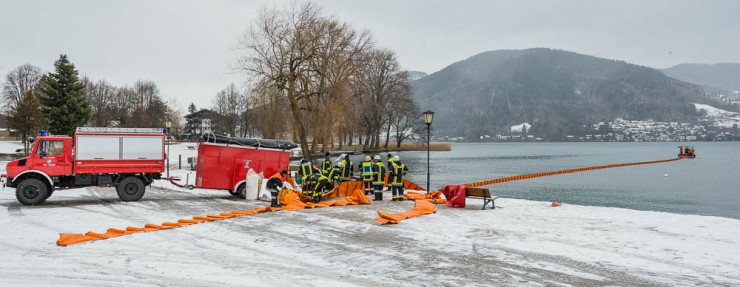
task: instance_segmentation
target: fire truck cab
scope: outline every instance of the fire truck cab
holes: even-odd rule
[[[42,203],[51,196],[55,189],[75,188],[89,186],[115,186],[119,196],[123,201],[137,201],[144,195],[145,187],[155,179],[159,179],[165,168],[166,155],[164,151],[165,135],[161,129],[153,128],[104,128],[82,127],[77,129],[74,138],[67,136],[38,136],[28,157],[9,162],[6,167],[7,171],[7,186],[16,188],[16,197],[23,205],[34,205]]]

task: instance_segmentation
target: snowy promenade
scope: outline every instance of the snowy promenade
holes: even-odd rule
[[[466,209],[455,209],[437,205],[438,213],[404,221],[397,225],[380,226],[373,221],[377,211],[398,212],[410,209],[414,203],[386,201],[378,204],[268,213],[229,219],[169,230],[137,234],[64,247],[54,245],[59,233],[105,232],[108,228],[124,228],[234,210],[249,209],[270,204],[265,202],[240,200],[223,191],[201,190],[185,191],[158,180],[139,202],[120,202],[113,188],[92,188],[56,191],[44,205],[28,207],[18,204],[12,188],[0,189],[0,286],[407,286],[696,286],[740,286],[740,220],[726,218],[571,205],[554,208],[547,203],[513,199],[498,199],[495,210],[479,210],[482,200],[470,200]],[[173,151],[187,151],[185,147],[173,147]],[[4,172],[5,162],[0,162],[0,173]],[[172,170],[181,175],[184,171]]]
[[[12,189],[0,190],[0,286],[54,285],[119,286],[131,285],[176,286],[226,285],[231,286],[425,286],[554,285],[598,286],[607,285],[635,286],[676,285],[739,285],[740,279],[740,221],[723,218],[567,205],[553,209],[545,203],[511,199],[497,200],[498,209],[481,211],[479,201],[471,200],[467,209],[455,209],[439,206],[436,214],[404,221],[397,225],[380,226],[373,222],[376,209],[393,212],[408,209],[413,203],[386,202],[367,206],[352,206],[262,214],[207,223],[176,229],[126,236],[65,247],[54,245],[59,233],[103,232],[109,227],[122,228],[238,209],[247,209],[267,204],[262,202],[245,203],[222,191],[196,190],[192,192],[150,189],[141,202],[121,203],[112,188],[90,188],[78,190],[59,191],[42,206],[26,207],[16,203]]]

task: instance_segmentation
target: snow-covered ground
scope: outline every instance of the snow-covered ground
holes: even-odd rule
[[[695,108],[698,110],[702,110],[706,111],[708,117],[709,116],[713,117],[728,116],[734,116],[738,114],[739,113],[727,111],[722,109],[716,108],[712,106],[704,104],[694,103]]]
[[[183,190],[158,181],[139,202],[120,202],[113,188],[91,188],[57,191],[44,205],[29,207],[16,202],[13,188],[0,189],[0,286],[131,286],[460,286],[523,285],[628,286],[683,285],[740,286],[740,220],[726,218],[569,205],[550,207],[548,203],[513,199],[497,199],[495,210],[479,210],[483,202],[471,199],[464,210],[437,205],[437,213],[403,221],[397,225],[382,226],[375,223],[376,211],[399,212],[412,208],[413,202],[385,202],[362,206],[349,206],[297,211],[285,211],[234,218],[168,230],[130,235],[65,247],[55,246],[59,233],[80,233],[169,221],[201,215],[266,206],[266,202],[240,200],[221,190]],[[183,154],[183,161],[191,151],[184,145],[171,148]],[[173,174],[183,175],[187,171],[172,170]]]
[[[526,128],[526,130],[530,130],[531,126],[531,124],[525,122],[521,124],[512,126],[510,128],[511,133],[522,133]]]
[[[728,111],[710,106],[710,105],[694,103],[695,108],[700,111],[706,111],[706,117],[713,121],[712,125],[720,127],[728,128],[732,128],[736,124],[740,125],[740,113]]]

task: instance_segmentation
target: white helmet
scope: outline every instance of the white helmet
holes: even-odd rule
[[[371,158],[369,155],[365,157],[366,162],[367,161],[370,161],[371,159]]]
[[[380,155],[375,155],[374,158],[374,160],[381,160],[381,159]]]
[[[393,158],[394,161],[400,161],[400,157],[397,155],[396,154]]]
[[[337,163],[337,167],[341,168],[344,167],[344,163],[340,161],[340,162]]]

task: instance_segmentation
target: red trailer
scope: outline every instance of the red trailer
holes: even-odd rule
[[[298,146],[293,143],[286,141],[236,138],[207,134],[198,146],[198,152],[195,187],[213,189],[223,189],[243,198],[246,196],[246,178],[250,169],[265,178],[270,177],[276,173],[289,167],[290,150]]]

